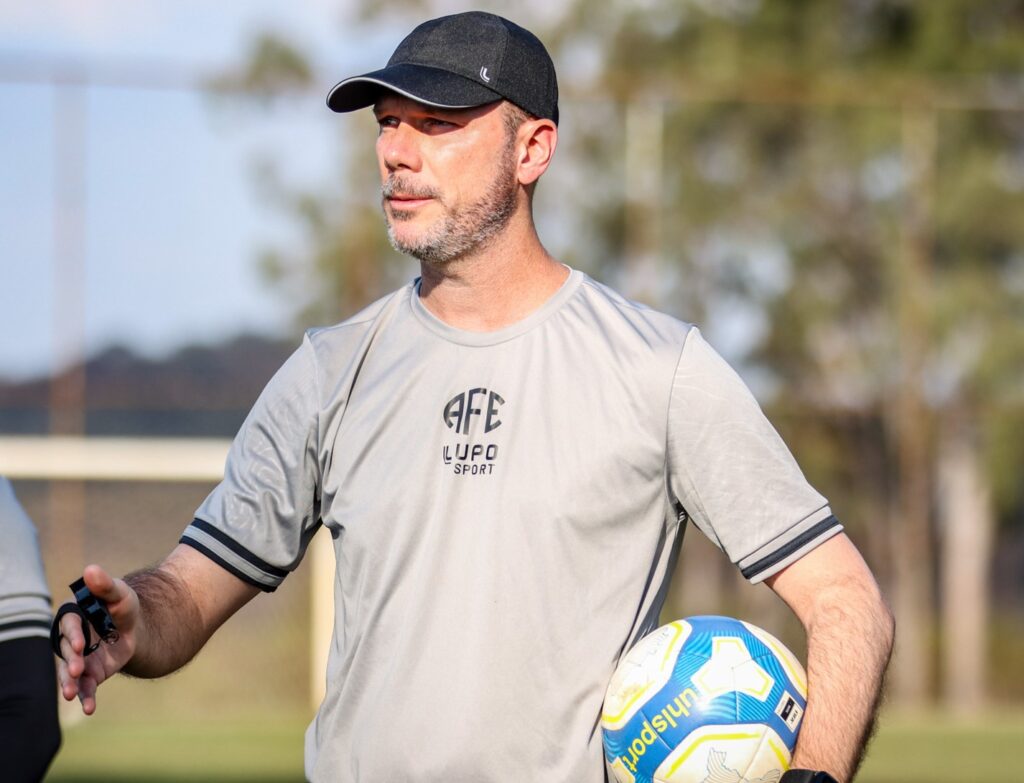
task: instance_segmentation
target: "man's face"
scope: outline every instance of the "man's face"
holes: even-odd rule
[[[486,244],[505,228],[516,209],[518,192],[513,139],[504,125],[502,103],[461,110],[437,109],[388,93],[373,107],[380,129],[376,149],[382,180],[383,207],[391,243],[398,250],[431,264],[447,264]]]

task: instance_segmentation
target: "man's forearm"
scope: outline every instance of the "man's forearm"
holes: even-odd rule
[[[856,772],[871,734],[880,697],[884,673],[891,653],[894,633],[893,617],[873,584],[852,580],[831,585],[818,595],[808,623],[808,705],[793,761],[792,767],[827,771],[843,783],[851,780]]]
[[[174,570],[165,563],[156,568],[138,571],[126,576],[124,580],[137,594],[140,606],[140,615],[134,638],[135,648],[131,658],[122,670],[124,674],[144,678],[161,677],[180,668],[190,661],[213,632],[204,628],[200,612],[188,588]]]

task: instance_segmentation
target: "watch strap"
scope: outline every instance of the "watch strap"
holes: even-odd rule
[[[839,783],[829,773],[822,771],[818,771],[802,769],[790,769],[784,773],[779,783]]]

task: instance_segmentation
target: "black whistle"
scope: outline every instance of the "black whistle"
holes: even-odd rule
[[[77,603],[84,613],[90,625],[101,639],[111,644],[118,640],[118,634],[113,619],[106,606],[105,602],[93,595],[86,585],[83,578],[79,578],[69,585]]]

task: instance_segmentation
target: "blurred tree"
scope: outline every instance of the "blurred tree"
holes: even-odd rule
[[[209,80],[206,86],[211,92],[227,95],[243,92],[248,99],[258,98],[266,102],[272,101],[285,93],[308,88],[311,84],[313,76],[310,64],[296,47],[270,33],[262,33],[251,43],[244,62],[241,68],[224,73]]]
[[[395,286],[398,272],[409,270],[408,261],[394,251],[388,242],[379,205],[379,191],[372,186],[378,179],[373,155],[356,154],[360,147],[372,144],[376,127],[364,115],[365,145],[340,145],[346,158],[346,179],[361,183],[362,187],[320,193],[294,190],[285,184],[272,164],[265,161],[259,169],[258,177],[266,197],[302,226],[305,240],[300,246],[288,249],[270,248],[261,253],[260,263],[264,278],[295,302],[298,322],[307,326],[335,323],[354,313]]]
[[[378,192],[371,185],[377,177],[374,155],[365,153],[377,133],[373,119],[362,115],[355,119],[365,133],[366,144],[350,144],[339,138],[338,182],[360,182],[359,188],[331,187],[326,193],[297,188],[286,182],[272,159],[259,160],[255,166],[256,182],[265,199],[301,226],[303,240],[296,246],[267,248],[260,254],[259,263],[265,279],[295,303],[296,321],[304,327],[334,323],[348,316],[389,290],[410,264],[391,248],[382,227]],[[257,37],[240,67],[211,79],[207,86],[218,101],[255,102],[262,106],[307,92],[314,87],[313,67],[297,47],[269,32]]]
[[[584,49],[586,36],[605,53],[595,84],[631,105],[661,100],[677,107],[666,116],[664,149],[676,151],[655,204],[664,210],[660,256],[683,270],[670,297],[682,314],[726,335],[745,304],[768,316],[753,322],[763,333],[745,359],[786,389],[772,406],[815,480],[867,528],[853,527],[888,577],[900,624],[894,685],[904,701],[921,701],[929,690],[933,603],[933,522],[942,521],[945,695],[956,706],[977,705],[983,699],[987,564],[991,557],[993,512],[986,487],[995,473],[982,468],[993,448],[983,437],[1008,410],[1021,410],[1024,316],[1020,162],[1024,153],[1019,64],[1024,48],[1024,3],[772,2],[658,3],[598,12],[593,3],[580,0],[561,25],[563,45]],[[615,264],[632,245],[621,205],[610,199],[593,210],[592,223],[606,243],[602,257]],[[578,131],[591,152],[593,170],[618,157],[621,141],[592,123]],[[960,481],[939,481],[938,464],[956,464]]]

